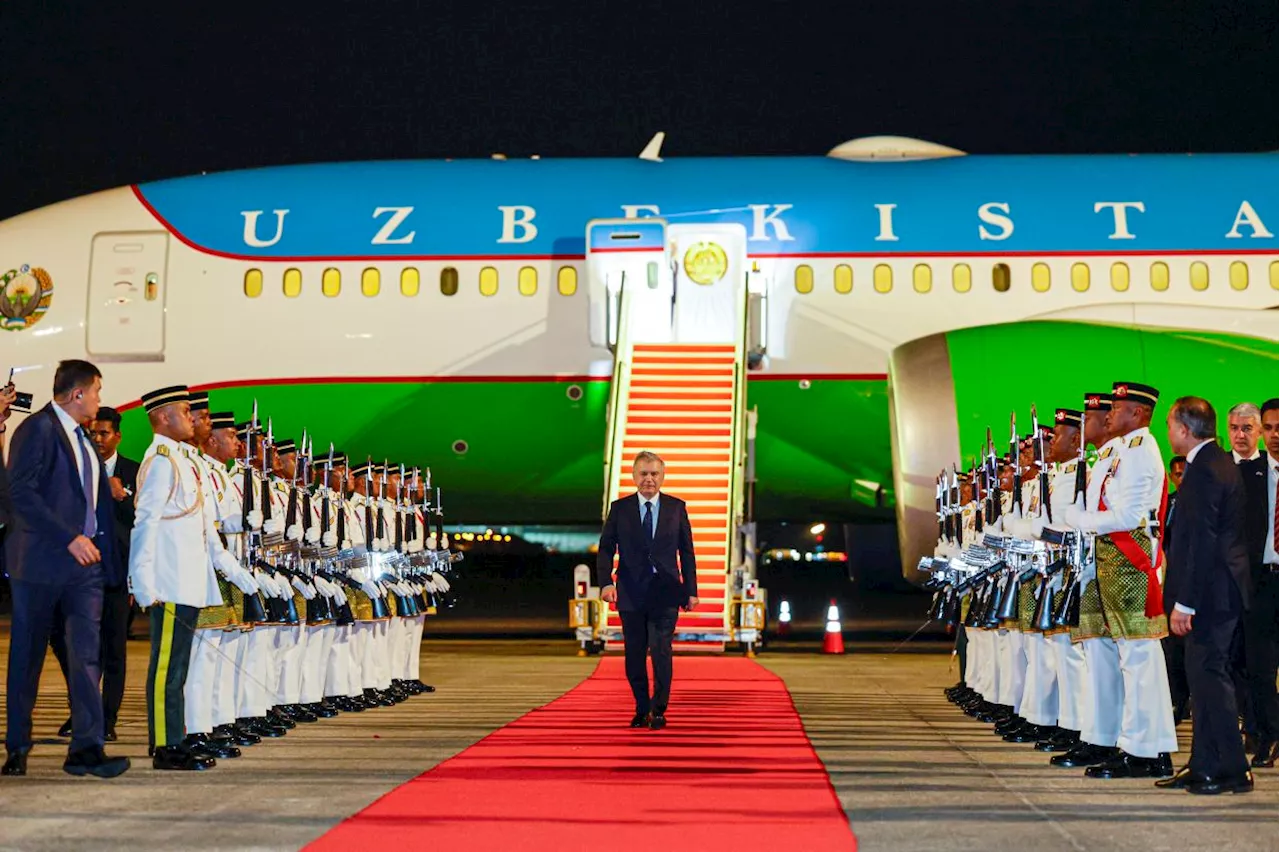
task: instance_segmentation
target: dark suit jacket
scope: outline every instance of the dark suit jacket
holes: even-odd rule
[[[134,525],[135,507],[133,496],[127,496],[124,500],[114,502],[115,527],[117,551],[123,564],[127,567],[130,545],[131,533]],[[137,477],[140,466],[138,462],[117,454],[115,474],[130,495],[137,495]]]
[[[696,564],[690,523],[685,502],[663,492],[660,497],[655,535],[651,548],[645,540],[639,498],[634,495],[615,501],[611,506],[602,531],[597,559],[597,578],[600,588],[613,584],[612,573],[615,552],[619,557],[617,577],[618,609],[628,611],[686,606],[689,598],[697,596]]]
[[[11,577],[29,582],[59,584],[81,579],[87,569],[79,565],[67,549],[71,541],[84,531],[85,499],[73,447],[50,403],[23,421],[14,432],[7,463],[15,521],[6,538],[6,567]],[[101,575],[106,585],[122,585],[125,581],[125,568],[119,558],[114,531],[114,503],[101,461],[93,451],[90,459],[99,466],[98,493],[96,508],[98,534],[94,541],[102,554]]]
[[[1243,512],[1245,544],[1251,566],[1261,566],[1268,528],[1268,463],[1266,453],[1261,453],[1254,460],[1239,462],[1238,467],[1243,480],[1244,496]]]
[[[1237,617],[1248,600],[1250,567],[1243,534],[1243,510],[1244,490],[1240,474],[1230,454],[1213,442],[1202,447],[1187,468],[1181,485],[1171,540],[1166,550],[1167,572],[1164,590],[1165,612],[1171,613],[1176,602],[1196,610],[1196,621],[1211,622]]]

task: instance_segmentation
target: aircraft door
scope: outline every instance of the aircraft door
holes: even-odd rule
[[[740,288],[746,286],[747,256],[747,236],[744,226],[734,223],[673,224],[667,228],[675,295],[674,318],[674,339],[681,343],[733,343],[736,339],[741,319],[738,307]]]
[[[97,234],[92,241],[88,295],[86,350],[91,357],[104,361],[159,361],[164,359],[168,234],[163,231],[147,232],[114,232]]]
[[[590,309],[590,338],[593,345],[615,349],[624,323],[628,339],[633,343],[661,343],[671,341],[673,292],[665,254],[667,223],[660,219],[599,219],[588,222],[586,263]]]

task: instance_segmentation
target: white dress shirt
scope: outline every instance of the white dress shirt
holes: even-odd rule
[[[1276,546],[1276,506],[1280,484],[1280,461],[1268,454],[1268,529],[1266,541],[1263,550],[1263,563],[1274,566],[1280,563],[1280,556],[1277,552]]]
[[[76,421],[59,405],[55,403],[52,407],[67,436],[72,449],[79,479],[83,481],[84,473],[83,466],[82,445],[87,449],[89,458],[91,462],[98,458],[97,451]],[[95,512],[99,485],[99,466],[91,463],[91,480],[93,507]]]
[[[1234,462],[1238,465],[1243,461],[1251,461],[1255,459],[1260,455],[1260,451],[1255,447],[1252,455],[1248,456],[1243,456],[1233,449],[1232,454]]]
[[[110,458],[105,461],[104,465],[108,478],[114,477],[117,464],[119,458],[118,453],[113,453]]]

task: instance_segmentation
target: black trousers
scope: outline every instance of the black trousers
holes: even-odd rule
[[[103,601],[101,571],[86,569],[83,578],[67,584],[40,583],[11,579],[13,607],[7,678],[7,718],[6,747],[10,752],[30,749],[32,742],[32,715],[55,612],[60,610],[67,639],[69,683],[73,709],[71,751],[103,746],[103,709],[100,689],[99,632]]]
[[[1244,633],[1249,690],[1258,740],[1267,743],[1278,742],[1278,702],[1276,681],[1278,662],[1278,632],[1277,615],[1280,580],[1276,572],[1264,568],[1261,572],[1255,571],[1251,607],[1244,617]]]
[[[124,587],[116,589],[104,589],[100,636],[100,666],[102,679],[101,688],[104,722],[105,728],[113,728],[116,724],[123,697],[126,673],[127,637],[130,610],[129,593]],[[56,616],[50,639],[50,644],[67,683],[69,703],[71,695],[68,656],[65,630]]]
[[[151,628],[151,649],[146,689],[150,745],[157,747],[176,746],[185,738],[184,688],[189,666],[191,649],[199,608],[180,604],[158,603],[149,608]]]
[[[1192,747],[1188,766],[1191,771],[1217,778],[1242,774],[1249,768],[1238,726],[1238,712],[1230,669],[1230,649],[1238,619],[1233,618],[1218,622],[1193,622],[1192,630],[1185,638],[1186,670],[1192,698]]]
[[[967,683],[966,677],[967,671],[967,654],[968,638],[963,624],[958,624],[956,628],[956,635],[955,648],[957,653],[959,669],[959,680],[963,683]]]
[[[659,714],[665,713],[669,700],[672,677],[672,644],[679,608],[672,607],[640,611],[620,611],[624,637],[626,675],[634,696],[636,713],[641,714],[652,712]],[[653,674],[653,692],[650,696],[646,655],[652,660]]]
[[[1185,661],[1185,639],[1171,633],[1161,640],[1167,670],[1175,721],[1180,722],[1185,719],[1190,701],[1190,689],[1188,684]]]

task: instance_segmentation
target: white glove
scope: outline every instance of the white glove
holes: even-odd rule
[[[346,550],[352,549],[352,543],[350,539],[347,539],[342,542],[341,549]]]
[[[273,598],[277,598],[280,596],[274,582],[271,578],[269,574],[260,571],[255,573],[255,581],[264,595]]]
[[[305,540],[309,543],[313,545],[320,541],[320,528],[316,525],[312,525],[307,528],[305,534]]]
[[[228,580],[240,589],[244,594],[249,595],[255,594],[259,590],[259,586],[250,572],[241,567],[237,566],[234,571],[227,571],[226,575]]]
[[[349,577],[357,583],[362,584],[369,581],[367,577],[362,570],[353,568],[348,573]]]
[[[332,529],[323,534],[321,539],[323,547],[336,547],[338,543],[336,534]]]
[[[287,528],[285,535],[285,539],[292,541],[301,541],[303,536],[303,529],[300,525],[295,523]]]
[[[273,517],[263,523],[263,532],[266,534],[274,534],[283,532],[283,521],[277,517]]]
[[[449,548],[449,538],[447,533],[443,533],[441,539],[441,549],[446,550]]]
[[[361,588],[370,598],[376,598],[381,597],[383,593],[378,585],[366,579],[359,583]]]
[[[292,585],[299,593],[303,595],[304,599],[310,601],[316,597],[316,590],[310,586],[299,577],[292,578]]]
[[[427,549],[433,551],[437,549],[437,538],[433,532],[427,537],[426,546]]]
[[[292,592],[289,581],[283,574],[276,573],[273,578],[280,590],[282,599],[287,600],[292,599]]]
[[[237,534],[243,532],[243,522],[241,516],[238,514],[224,518],[219,522],[220,530],[225,534]]]

